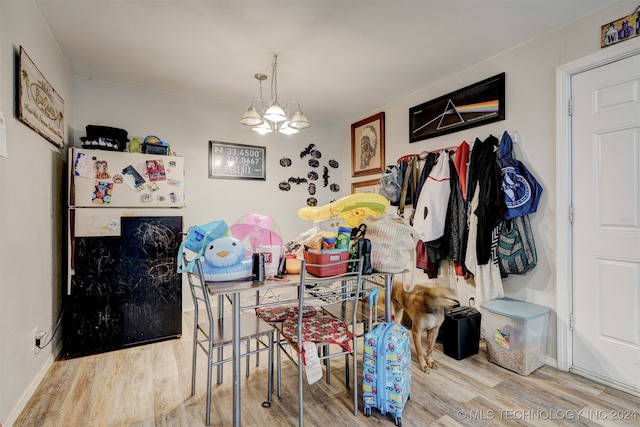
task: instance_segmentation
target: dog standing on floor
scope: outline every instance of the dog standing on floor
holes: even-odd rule
[[[437,369],[437,365],[432,356],[433,350],[440,327],[444,320],[444,309],[451,306],[452,301],[450,289],[441,285],[429,286],[418,283],[411,292],[405,291],[402,283],[397,281],[393,283],[391,299],[394,321],[400,323],[405,312],[411,320],[411,330],[414,344],[420,368],[423,372],[427,372],[431,369]],[[384,308],[385,301],[384,290],[379,293],[378,306]],[[423,334],[426,334],[426,350],[422,348]]]

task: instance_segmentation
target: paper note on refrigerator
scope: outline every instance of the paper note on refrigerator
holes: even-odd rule
[[[95,158],[89,156],[85,153],[79,152],[76,156],[74,163],[74,175],[79,177],[90,178],[95,178]]]

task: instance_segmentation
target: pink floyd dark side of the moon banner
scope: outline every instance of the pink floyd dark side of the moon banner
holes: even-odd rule
[[[505,72],[442,96],[409,109],[409,115],[410,143],[447,134],[505,119]]]

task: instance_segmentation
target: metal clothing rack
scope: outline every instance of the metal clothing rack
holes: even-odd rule
[[[433,153],[439,153],[443,151],[447,151],[449,153],[453,153],[457,151],[458,146],[451,146],[443,148],[439,148],[435,150],[427,151],[425,150],[418,154],[410,154],[402,156],[398,158],[397,163],[399,163],[403,161],[408,163],[410,159],[414,158],[419,161],[425,160],[428,154]]]

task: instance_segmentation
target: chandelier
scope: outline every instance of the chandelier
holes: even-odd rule
[[[267,79],[267,75],[259,73],[254,76],[259,82],[260,94],[260,98],[253,99],[250,106],[240,120],[241,124],[252,127],[251,129],[261,134],[266,134],[272,132],[278,132],[287,135],[298,133],[299,130],[307,128],[311,125],[308,120],[301,110],[298,101],[290,101],[285,104],[284,109],[279,103],[279,97],[277,91],[277,55],[274,55],[272,66],[271,93],[271,104],[267,107],[264,101],[262,90],[262,82]],[[295,109],[289,111],[288,107],[292,104],[294,104]],[[258,109],[255,108],[257,103]]]

